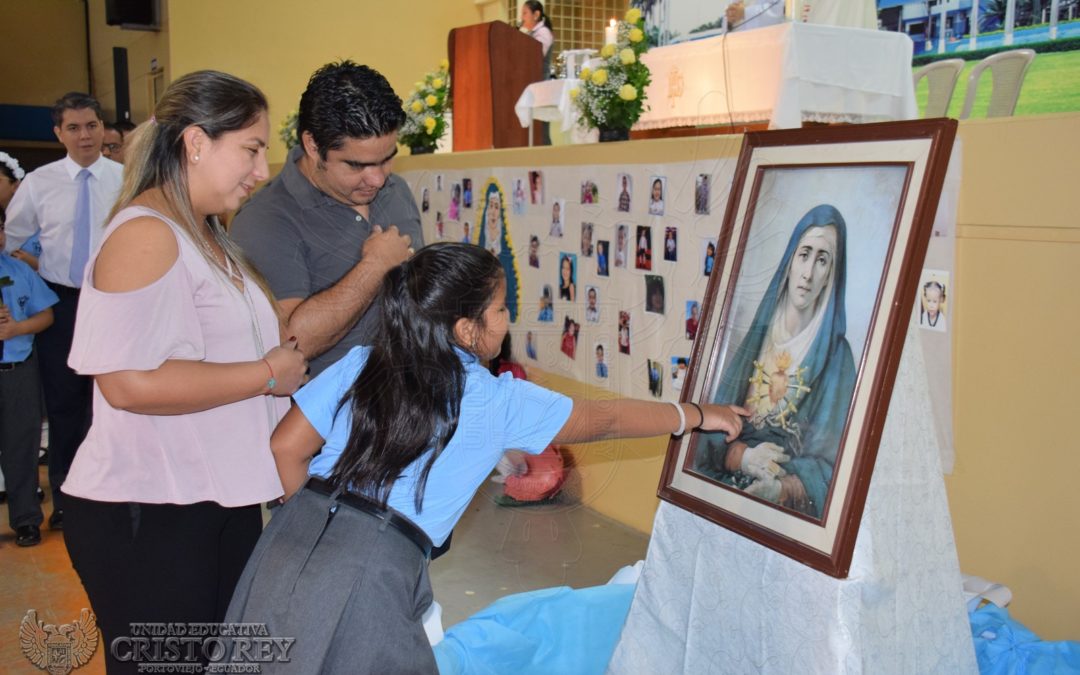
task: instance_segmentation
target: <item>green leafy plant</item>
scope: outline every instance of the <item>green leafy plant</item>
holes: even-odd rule
[[[581,86],[569,92],[581,114],[581,123],[590,128],[627,130],[638,120],[645,108],[645,89],[651,81],[651,74],[648,68],[639,58],[649,49],[641,9],[631,8],[622,21],[618,22],[615,43],[604,46],[600,52],[601,64],[594,70],[583,68],[580,75],[582,82]]]
[[[279,127],[279,137],[286,146],[286,150],[290,150],[299,143],[297,133],[298,111],[294,110],[287,115]]]
[[[399,133],[399,142],[415,150],[431,152],[446,132],[445,114],[450,106],[448,61],[443,58],[438,69],[427,74],[421,82],[417,82],[412,93],[404,103],[406,120]]]

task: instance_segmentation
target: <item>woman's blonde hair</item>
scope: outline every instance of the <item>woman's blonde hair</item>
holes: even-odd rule
[[[212,268],[228,277],[228,272],[212,254],[193,209],[189,189],[187,161],[183,133],[194,125],[214,141],[224,134],[248,128],[269,108],[264,94],[255,86],[237,77],[217,71],[203,70],[187,74],[174,81],[164,92],[150,120],[140,125],[132,134],[132,141],[125,153],[126,158],[123,185],[108,220],[131,204],[135,198],[150,189],[160,189],[177,222]],[[229,238],[217,214],[207,217],[207,225],[229,261],[260,286],[277,310],[277,305],[266,281],[248,261],[237,244]]]

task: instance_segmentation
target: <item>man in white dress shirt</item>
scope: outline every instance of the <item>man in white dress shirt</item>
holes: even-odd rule
[[[118,196],[122,181],[123,166],[102,156],[104,126],[99,102],[88,95],[72,92],[59,99],[53,107],[54,132],[67,151],[66,157],[41,167],[27,175],[8,207],[6,250],[16,252],[34,233],[39,233],[42,249],[38,272],[59,297],[59,302],[53,307],[55,320],[52,326],[39,334],[36,341],[49,421],[49,477],[53,498],[53,512],[49,520],[50,528],[62,527],[63,510],[60,489],[76,451],[88,430],[91,414],[91,378],[75,374],[67,365],[72,339],[77,303],[86,263],[101,237],[106,219]]]

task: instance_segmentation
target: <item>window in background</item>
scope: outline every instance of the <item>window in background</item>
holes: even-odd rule
[[[589,48],[598,49],[603,46],[604,28],[612,18],[620,19],[630,6],[628,0],[548,0],[544,3],[545,13],[550,17],[555,29],[555,40],[553,46],[553,61],[563,50]],[[509,20],[514,26],[520,22],[520,0],[506,0]]]

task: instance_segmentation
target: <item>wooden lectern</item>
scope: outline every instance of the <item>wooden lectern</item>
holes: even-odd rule
[[[521,127],[513,107],[527,85],[542,79],[542,48],[540,42],[501,21],[451,29],[448,40],[453,108],[453,149],[457,151],[528,146],[528,130]]]

